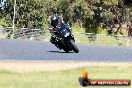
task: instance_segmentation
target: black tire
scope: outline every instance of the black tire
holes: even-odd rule
[[[74,41],[75,40],[70,40],[69,42],[71,43],[71,47],[74,52],[77,53],[79,52],[79,50],[77,46]]]

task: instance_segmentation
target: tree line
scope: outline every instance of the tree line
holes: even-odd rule
[[[17,0],[16,4],[16,8],[15,27],[18,28],[43,28],[47,27],[50,23],[50,16],[53,14],[57,14],[61,17],[62,17],[65,22],[70,24],[71,25],[78,23],[80,25],[85,28],[86,32],[98,33],[100,29],[99,28],[103,18],[101,17],[112,18],[113,15],[107,11],[105,11],[114,6],[117,6],[119,9],[122,9],[122,5],[122,1],[120,0]],[[4,5],[1,5],[0,8],[0,19],[4,19],[6,23],[5,25],[8,26],[12,26],[13,14],[14,16],[13,10],[14,0],[5,0]],[[123,4],[128,4],[124,6],[129,8],[132,6],[128,5],[129,4],[130,4],[129,0],[126,0],[126,2],[123,2]],[[118,11],[119,14],[121,10]],[[125,11],[127,10],[122,10]]]

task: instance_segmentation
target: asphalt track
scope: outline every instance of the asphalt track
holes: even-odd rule
[[[79,53],[69,52],[71,53],[66,53],[62,50],[57,49],[55,46],[48,42],[33,41],[25,40],[16,40],[0,39],[0,60],[16,60],[20,61],[25,60],[59,60],[59,61],[64,60],[82,61],[132,61],[132,47],[115,46],[101,45],[82,44],[77,44],[79,48],[80,52]]]

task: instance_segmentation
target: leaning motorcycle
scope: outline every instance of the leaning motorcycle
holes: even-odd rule
[[[76,44],[75,45],[75,40],[73,35],[72,35],[70,26],[66,24],[61,24],[61,26],[57,27],[58,29],[58,31],[55,37],[55,41],[54,45],[61,50],[62,48],[67,54],[69,51],[73,51],[72,50],[76,53],[80,52],[79,51],[79,50]]]

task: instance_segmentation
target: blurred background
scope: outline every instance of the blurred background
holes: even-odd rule
[[[54,14],[60,15],[58,16],[63,19],[65,23],[69,24],[72,28],[72,31],[76,39],[76,42],[81,43],[103,44],[120,45],[131,46],[131,38],[132,32],[131,34],[132,29],[131,25],[132,21],[132,10],[131,5],[132,7],[132,1],[130,0],[1,0],[0,3],[0,38],[17,39],[35,40],[44,41],[49,41],[50,37],[50,32],[49,34],[48,28],[50,25],[50,17]]]

